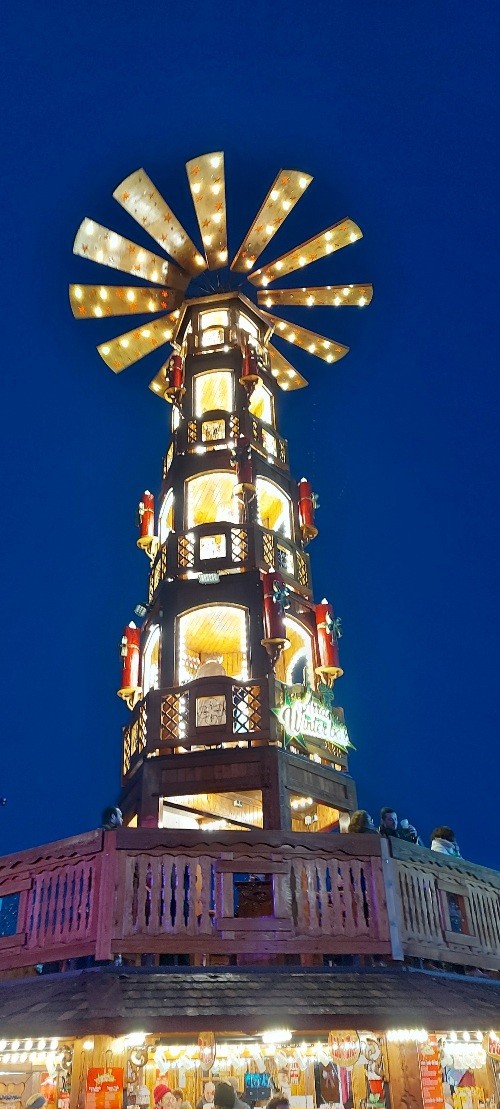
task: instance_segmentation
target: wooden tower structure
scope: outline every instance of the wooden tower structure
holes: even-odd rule
[[[371,285],[269,289],[276,281],[361,238],[361,229],[350,219],[342,220],[258,269],[254,265],[313,179],[300,171],[280,170],[228,270],[224,157],[219,151],[190,161],[186,168],[205,253],[199,252],[143,169],[133,174],[115,189],[114,197],[170,256],[168,261],[86,218],[75,239],[75,253],[153,282],[154,286],[71,286],[70,299],[76,318],[134,313],[156,317],[97,348],[115,373],[168,341],[173,351],[149,386],[171,405],[171,441],[166,452],[159,498],[145,490],[138,508],[139,545],[150,560],[148,601],[140,628],[131,621],[122,637],[122,677],[119,693],[131,710],[131,722],[124,728],[121,803],[127,825],[209,831],[265,829],[322,832],[343,825],[356,805],[354,783],[348,772],[349,736],[332,688],[342,673],[337,649],[341,628],[327,599],[314,601],[308,545],[316,535],[315,498],[310,482],[291,475],[287,443],[278,430],[279,394],[308,385],[306,380],[273,343],[273,335],[332,364],[347,353],[348,347],[269,313],[274,306],[363,305],[371,301]],[[216,290],[202,282],[206,270],[225,270]]]

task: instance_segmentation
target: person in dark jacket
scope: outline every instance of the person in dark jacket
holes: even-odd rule
[[[380,820],[379,831],[380,835],[390,838],[395,838],[405,840],[412,843],[422,845],[416,829],[405,820],[398,824],[398,817],[396,811],[390,807],[383,807],[380,811]]]

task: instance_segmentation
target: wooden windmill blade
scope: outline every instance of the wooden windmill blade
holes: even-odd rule
[[[143,169],[139,169],[127,177],[113,192],[113,197],[183,270],[192,276],[206,269],[206,262],[156,187]]]
[[[183,295],[179,290],[159,289],[154,287],[93,285],[71,284],[69,288],[70,304],[75,318],[100,318],[106,316],[115,316],[146,313],[171,312],[182,303]]]
[[[228,260],[224,162],[224,153],[220,151],[202,155],[186,163],[186,169],[189,185],[209,269],[214,270],[226,265]]]
[[[185,274],[173,263],[143,248],[117,233],[86,217],[78,229],[73,248],[74,253],[90,260],[167,287],[175,288],[184,292],[189,281],[189,276]]]
[[[249,281],[256,285],[267,287],[270,283],[308,265],[317,260],[353,243],[362,237],[361,229],[351,219],[346,218],[333,225],[284,254],[277,259],[249,275]]]
[[[279,229],[312,181],[312,176],[297,170],[280,170],[265,198],[231,264],[231,269],[237,272],[245,272],[252,269],[257,259]]]

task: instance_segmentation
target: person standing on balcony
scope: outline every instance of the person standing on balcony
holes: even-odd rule
[[[399,825],[396,811],[390,807],[383,807],[380,811],[380,822],[379,831],[380,835],[390,838],[395,838],[423,846],[423,845],[414,826],[410,825],[407,820],[403,820]]]
[[[121,810],[116,806],[107,806],[102,813],[102,821],[101,828],[104,830],[113,830],[123,825],[123,816]]]
[[[460,850],[456,840],[455,834],[449,826],[440,826],[435,828],[431,836],[431,850],[440,853],[451,855],[456,857],[460,857]]]
[[[365,810],[357,810],[351,814],[348,830],[349,833],[376,833],[376,829],[371,815]]]

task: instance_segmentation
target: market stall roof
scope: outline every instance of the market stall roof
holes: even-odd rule
[[[3,1036],[52,1035],[60,1037],[101,1032],[120,1034],[136,1030],[177,1035],[184,1033],[197,1034],[200,1028],[210,1028],[217,1032],[257,1033],[273,1025],[284,1025],[299,1032],[326,1031],[333,1028],[360,1027],[382,1031],[392,1027],[422,1025],[432,1029],[500,1027],[500,980],[405,968],[291,968],[256,969],[222,968],[126,968],[110,966],[0,982],[0,1026]]]

